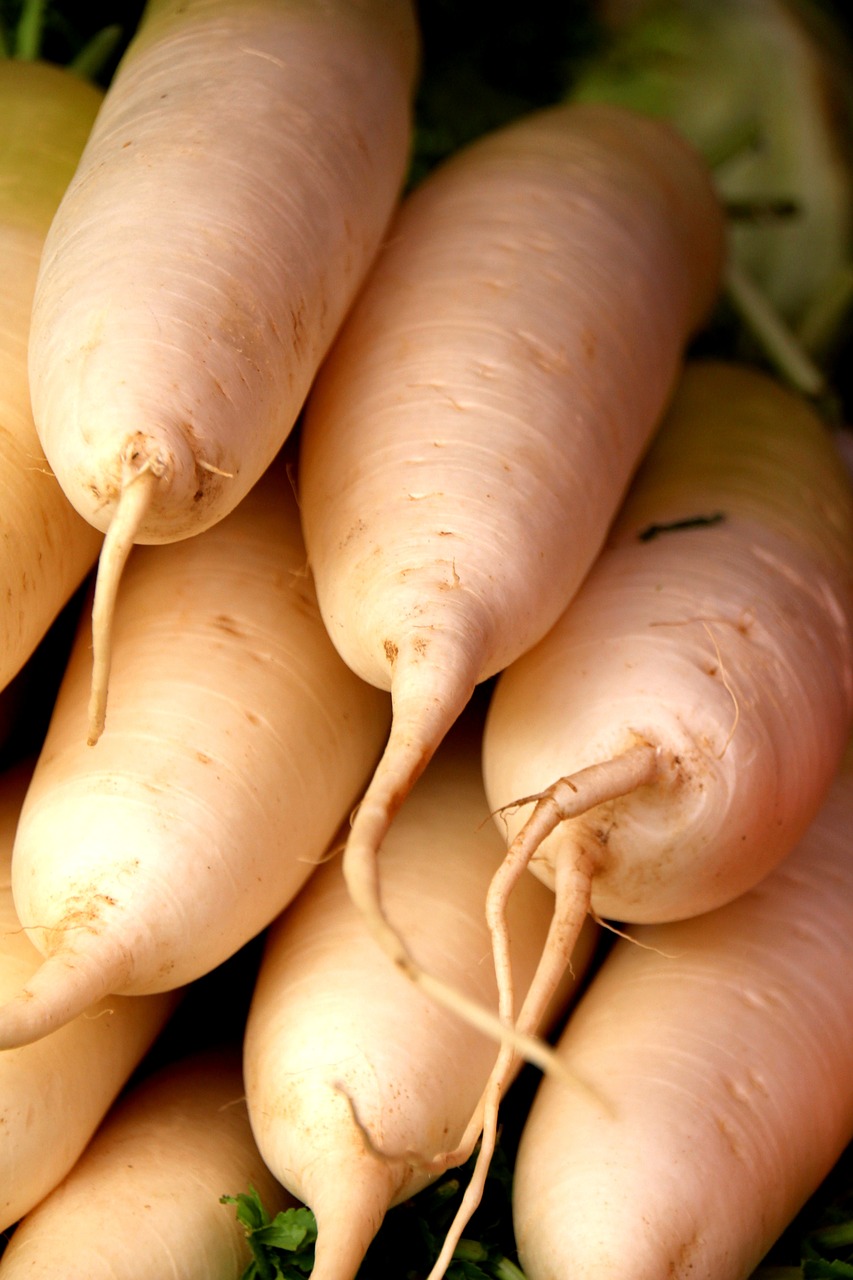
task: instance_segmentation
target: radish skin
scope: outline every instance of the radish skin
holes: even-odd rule
[[[606,1280],[628,1273],[637,1280],[658,1280],[662,1275],[700,1280],[745,1280],[853,1138],[853,962],[851,825],[853,821],[853,751],[818,815],[791,855],[756,887],[725,907],[690,920],[635,929],[636,943],[618,941],[570,1018],[558,1051],[572,1072],[595,1084],[606,1105],[597,1108],[589,1094],[569,1093],[543,1079],[524,1127],[514,1172],[514,1223],[522,1266],[528,1280]]]
[[[352,1280],[388,1208],[414,1194],[447,1167],[467,1160],[481,1127],[469,1123],[495,1058],[494,1041],[432,1000],[386,963],[349,897],[339,859],[322,867],[269,933],[246,1028],[244,1066],[249,1113],[260,1151],[276,1176],[313,1210],[319,1224],[312,1280]],[[466,722],[444,744],[401,809],[385,847],[387,909],[425,967],[459,985],[471,999],[498,1008],[482,902],[488,881],[502,853],[501,841],[488,818],[479,765],[479,737]],[[530,877],[522,900],[514,901],[512,958],[518,983],[527,985],[548,925],[548,893]],[[596,932],[587,929],[572,956],[578,979],[590,963]],[[571,989],[564,981],[554,1006],[565,1009]]]
[[[251,1260],[244,1230],[232,1211],[218,1202],[230,1187],[254,1186],[270,1215],[296,1204],[264,1166],[253,1140],[245,1106],[239,1052],[230,1049],[204,1052],[167,1065],[126,1094],[109,1114],[67,1178],[19,1224],[0,1261],[1,1280],[52,1278],[66,1273],[95,1280],[236,1280]]]
[[[27,346],[37,273],[45,235],[63,193],[72,176],[102,98],[100,90],[69,71],[47,63],[0,59],[0,262],[3,268],[0,284],[0,412],[0,508],[3,513],[3,537],[0,546],[0,590],[4,603],[0,633],[0,689],[5,688],[23,666],[96,560],[100,541],[96,532],[75,512],[53,479],[33,424],[27,370]]]
[[[132,543],[165,543],[199,533],[231,511],[265,470],[292,429],[311,380],[371,263],[399,194],[407,165],[418,38],[410,0],[370,0],[357,4],[302,0],[149,0],[139,31],[122,59],[45,243],[33,310],[29,363],[34,418],[46,455],[72,506],[106,536],[99,566],[90,738],[95,742],[103,728],[114,600],[125,557]]]
[[[0,1231],[5,1231],[49,1193],[73,1166],[123,1085],[166,1023],[179,999],[175,992],[133,1000],[118,998],[100,1001],[53,1034],[34,1044],[0,1053]],[[42,958],[25,936],[13,906],[10,877],[14,833],[31,770],[30,763],[20,763],[0,776],[0,1000],[10,998],[36,970]]]
[[[326,627],[346,662],[366,680],[391,691],[394,713],[389,743],[354,819],[343,862],[350,891],[379,943],[413,979],[425,980],[382,911],[377,858],[394,813],[477,685],[528,649],[556,619],[589,568],[673,386],[686,339],[705,317],[717,292],[722,260],[722,217],[703,163],[669,128],[614,108],[562,106],[529,116],[474,143],[433,173],[402,205],[386,246],[308,396],[301,440],[299,484],[306,543]]]
[[[88,692],[89,626],[84,616],[22,813],[13,854],[13,884],[18,914],[46,960],[17,996],[0,1008],[0,1047],[41,1037],[108,992],[139,994],[183,985],[214,969],[265,927],[304,884],[360,792],[381,749],[391,713],[388,698],[350,673],[325,634],[306,564],[297,509],[281,459],[228,519],[201,535],[165,548],[141,548],[129,571],[117,614],[116,644],[122,667],[116,672],[112,723],[94,752],[79,738],[78,718]]]
[[[751,888],[790,851],[820,807],[840,762],[853,718],[853,492],[829,433],[807,403],[762,372],[721,362],[696,362],[686,372],[669,414],[612,531],[609,543],[575,599],[545,639],[498,678],[483,738],[483,769],[489,804],[511,841],[504,865],[490,887],[487,906],[499,974],[504,973],[503,911],[526,866],[555,890],[555,944],[544,954],[540,979],[517,1019],[521,1031],[537,1014],[588,911],[632,923],[672,921],[712,910]]]

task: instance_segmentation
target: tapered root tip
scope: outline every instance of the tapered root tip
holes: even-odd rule
[[[87,745],[95,746],[105,727],[109,677],[112,659],[113,627],[118,587],[126,561],[152,500],[162,469],[151,463],[145,463],[138,469],[130,471],[130,464],[125,465],[121,490],[113,518],[106,534],[100,555],[96,578],[92,616],[93,671],[88,713]]]
[[[33,1043],[58,1030],[85,1012],[99,1000],[117,989],[121,981],[120,975],[113,969],[98,963],[97,958],[58,953],[45,959],[20,992],[0,1008],[0,1050],[12,1049]]]

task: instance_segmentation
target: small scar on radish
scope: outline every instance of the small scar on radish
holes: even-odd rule
[[[724,521],[725,517],[721,511],[710,515],[698,515],[670,522],[649,525],[637,535],[639,541],[649,541],[663,533],[678,531],[693,528],[713,525]]]
[[[228,615],[220,614],[213,618],[213,625],[218,629],[230,635],[240,638],[244,637],[245,633],[238,625],[235,619]]]
[[[346,1102],[354,1124],[361,1138],[368,1153],[387,1163],[402,1161],[415,1164],[422,1163],[415,1153],[411,1152],[394,1153],[383,1151],[374,1140],[366,1124],[361,1118],[355,1101],[343,1081],[335,1080],[330,1083],[334,1091],[340,1095]]]

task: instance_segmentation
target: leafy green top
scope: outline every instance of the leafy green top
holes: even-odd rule
[[[403,1280],[415,1280],[427,1274],[437,1257],[471,1170],[472,1159],[467,1165],[444,1176],[433,1185],[390,1212],[359,1270],[360,1280],[376,1280],[393,1273]],[[245,1230],[252,1257],[240,1280],[304,1280],[313,1267],[316,1220],[308,1208],[287,1208],[271,1218],[253,1187],[248,1194],[221,1197],[221,1203],[235,1205],[237,1217]],[[472,1220],[473,1235],[460,1241],[445,1280],[525,1280],[513,1257],[510,1201],[511,1167],[499,1145],[488,1176],[483,1202]]]
[[[312,1271],[314,1256],[314,1244],[317,1232],[314,1214],[308,1208],[290,1208],[280,1212],[272,1220],[253,1186],[248,1192],[233,1196],[223,1195],[220,1199],[221,1204],[235,1204],[238,1221],[243,1225],[253,1258],[243,1273],[241,1280],[300,1280]]]

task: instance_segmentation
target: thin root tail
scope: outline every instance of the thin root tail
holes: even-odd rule
[[[97,571],[92,614],[93,671],[88,713],[88,745],[95,745],[104,730],[109,679],[112,657],[114,615],[119,584],[125,564],[140,527],[150,507],[162,469],[151,460],[133,470],[127,461],[123,467],[122,486],[115,512],[103,543]]]

